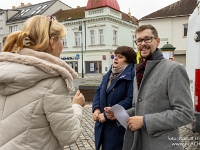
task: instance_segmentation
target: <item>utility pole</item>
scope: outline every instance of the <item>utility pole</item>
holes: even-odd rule
[[[81,31],[81,47],[82,57],[81,55],[82,59],[82,78],[84,78],[84,74],[83,61],[83,38],[82,29],[82,25],[80,25],[78,30]]]

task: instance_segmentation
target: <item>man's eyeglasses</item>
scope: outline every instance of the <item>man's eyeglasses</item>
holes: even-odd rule
[[[137,46],[141,45],[143,41],[146,43],[151,43],[153,39],[158,39],[155,37],[146,37],[143,39],[139,39],[135,40],[135,42]]]
[[[49,39],[51,37],[50,32],[51,25],[53,20],[55,20],[53,16],[47,16],[50,18],[49,27],[48,34],[49,32]]]

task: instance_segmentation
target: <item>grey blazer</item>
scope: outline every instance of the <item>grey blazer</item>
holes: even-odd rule
[[[184,67],[178,63],[173,61],[164,59],[161,51],[158,48],[153,54],[153,60],[147,61],[147,63],[142,81],[140,86],[140,90],[138,92],[138,88],[134,88],[133,107],[127,111],[130,116],[145,116],[146,129],[142,128],[138,130],[133,132],[128,127],[125,134],[124,141],[123,150],[181,150],[184,148],[181,146],[174,146],[174,143],[180,143],[180,138],[178,127],[191,123],[193,118],[193,107],[189,85],[189,80],[188,76]],[[134,87],[137,87],[136,77],[135,75]]]

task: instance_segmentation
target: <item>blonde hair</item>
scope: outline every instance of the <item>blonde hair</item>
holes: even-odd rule
[[[59,23],[57,20],[53,20],[48,17],[40,15],[36,15],[26,20],[23,26],[21,31],[17,31],[10,34],[7,38],[4,46],[2,51],[5,52],[14,52],[14,53],[21,49],[25,47],[28,48],[38,51],[45,52],[47,49],[49,45],[49,41],[51,37],[54,37],[55,40],[59,40],[57,39],[62,38],[66,35],[66,30],[63,24]],[[23,42],[26,37],[28,37],[29,41],[28,39],[29,43],[27,44],[23,44]],[[49,27],[51,24],[50,30],[49,32]],[[50,21],[52,21],[51,23],[50,25]],[[49,34],[50,31],[50,36]]]

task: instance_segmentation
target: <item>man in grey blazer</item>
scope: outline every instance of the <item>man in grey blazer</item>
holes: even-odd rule
[[[178,63],[170,60],[164,59],[162,52],[157,48],[160,42],[157,31],[152,25],[140,25],[136,30],[135,35],[136,39],[135,43],[141,56],[140,63],[136,65],[136,75],[134,81],[133,105],[131,109],[127,110],[130,117],[127,121],[128,126],[125,134],[124,141],[123,150],[183,150],[183,148],[180,143],[181,143],[181,136],[180,138],[178,127],[191,123],[193,118],[193,106],[189,86],[189,81],[188,76],[184,67]],[[107,111],[107,117],[113,118],[110,112]]]

